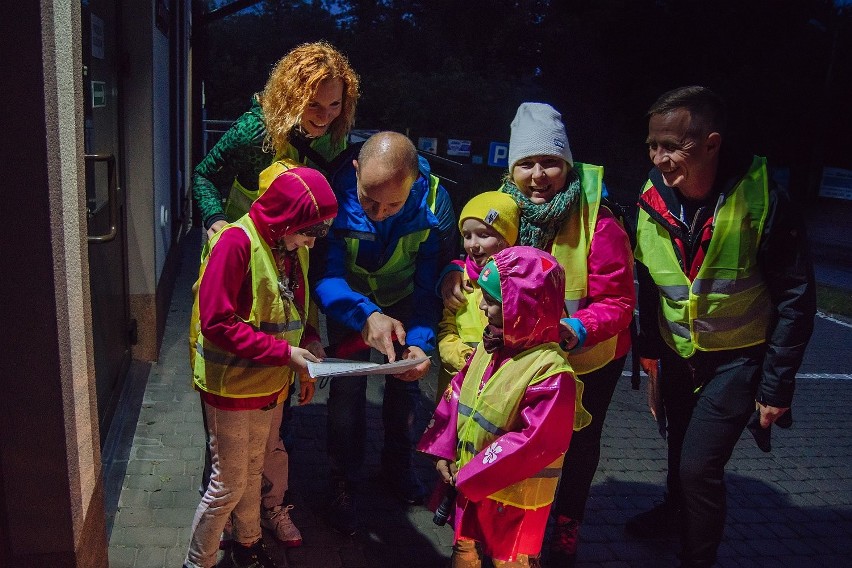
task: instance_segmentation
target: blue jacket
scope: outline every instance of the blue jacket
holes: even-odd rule
[[[344,237],[355,237],[359,239],[357,264],[367,270],[379,269],[394,250],[400,237],[429,228],[430,234],[417,250],[411,315],[409,321],[404,321],[407,337],[406,343],[430,352],[436,348],[435,331],[441,312],[441,304],[434,292],[440,270],[455,257],[458,241],[455,217],[449,195],[443,187],[439,185],[434,215],[427,205],[430,170],[428,162],[420,156],[420,175],[413,185],[406,203],[398,213],[380,222],[372,222],[358,203],[355,168],[348,159],[344,167],[332,176],[331,183],[339,203],[339,210],[328,236],[321,242],[317,242],[322,261],[312,263],[316,302],[327,316],[353,330],[361,331],[369,315],[382,309],[367,297],[353,290],[347,282],[347,249]],[[356,147],[349,150],[355,156]]]

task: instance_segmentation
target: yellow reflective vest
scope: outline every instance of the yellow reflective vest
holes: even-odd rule
[[[238,219],[247,213],[252,203],[269,187],[269,183],[263,184],[263,176],[270,169],[268,168],[260,174],[261,178],[258,185],[258,190],[254,191],[246,188],[235,179],[231,188],[223,210],[227,220],[230,222]],[[334,146],[332,142],[332,137],[330,132],[311,141],[310,146],[329,161],[345,148],[345,143]],[[277,155],[273,163],[281,162],[289,168],[306,165],[316,168],[312,163],[308,165],[308,159],[304,157],[300,164],[299,152],[292,144],[287,144],[282,152]]]
[[[757,253],[767,213],[768,195],[768,176],[764,157],[755,157],[748,172],[724,199],[715,212],[713,234],[703,262],[694,281],[690,283],[676,257],[669,233],[640,208],[637,229],[636,259],[647,267],[658,289],[660,301],[660,330],[663,338],[670,347],[684,358],[691,356],[696,350],[705,351],[737,349],[764,343],[768,332],[772,307],[766,285],[757,262]],[[644,191],[652,187],[649,180]]]
[[[557,343],[546,343],[527,350],[507,361],[495,371],[480,392],[479,386],[492,356],[483,349],[477,349],[472,358],[461,388],[459,400],[457,463],[459,469],[480,453],[482,459],[489,459],[483,452],[497,439],[504,434],[517,428],[516,424],[520,403],[528,387],[535,385],[559,373],[573,373]],[[536,509],[549,504],[553,501],[564,458],[564,454],[533,476],[511,485],[489,496],[490,499],[524,509]],[[582,405],[583,383],[576,379],[576,389],[574,430],[578,430],[591,423],[591,417]]]
[[[353,290],[368,297],[381,307],[391,306],[411,294],[414,289],[413,275],[416,267],[416,258],[420,245],[428,239],[430,232],[428,228],[402,236],[398,240],[395,249],[385,264],[375,271],[368,271],[356,264],[360,240],[346,236],[347,255],[348,283]],[[430,210],[434,213],[437,201],[439,179],[431,174],[427,203]]]
[[[455,320],[457,333],[463,343],[471,347],[476,347],[482,340],[483,332],[488,323],[487,318],[484,313],[479,307],[482,300],[482,289],[472,280],[473,288],[472,292],[465,292],[466,302],[456,311]]]
[[[190,330],[193,352],[191,357],[194,384],[199,389],[222,397],[243,398],[273,395],[293,383],[294,373],[289,367],[264,365],[250,359],[244,359],[219,347],[204,337],[201,332],[198,314],[198,297],[196,293]],[[256,330],[285,340],[293,346],[299,346],[304,326],[303,317],[293,302],[283,300],[279,291],[277,267],[270,247],[259,235],[250,217],[244,216],[215,235],[210,242],[211,249],[226,230],[244,230],[251,242],[251,254],[249,270],[253,288],[253,301],[249,316],[244,321]],[[300,247],[297,253],[303,280],[308,273],[308,248]],[[199,280],[203,277],[207,255],[203,260]],[[305,305],[309,306],[309,290],[305,288]]]
[[[597,220],[602,194],[603,167],[575,162],[574,167],[580,175],[582,188],[576,214],[572,214],[556,234],[550,253],[557,259],[564,269],[566,278],[565,295],[565,308],[569,317],[585,305],[588,294],[588,258]],[[577,349],[568,354],[568,359],[576,373],[580,375],[589,373],[603,367],[614,359],[617,345],[617,335],[593,346]]]
[[[483,332],[488,323],[485,315],[479,307],[482,297],[482,292],[477,283],[469,278],[465,268],[464,276],[473,286],[473,290],[469,292],[462,288],[467,302],[454,312],[445,309],[443,318],[439,325],[438,340],[438,349],[442,363],[438,379],[438,385],[436,396],[439,400],[450,381],[466,362],[466,358],[472,355],[473,349],[481,343]]]

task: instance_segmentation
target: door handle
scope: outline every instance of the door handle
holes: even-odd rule
[[[99,162],[107,162],[108,190],[107,197],[108,203],[110,228],[107,233],[100,235],[88,235],[88,243],[104,243],[112,241],[116,237],[118,230],[118,189],[116,171],[116,160],[114,154],[86,154],[84,157],[86,161],[87,165]]]

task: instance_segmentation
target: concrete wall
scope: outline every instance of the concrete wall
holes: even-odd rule
[[[108,565],[98,442],[86,236],[81,58],[80,3],[72,0],[44,0],[40,2],[6,3],[0,9],[0,21],[13,22],[0,37],[0,52],[17,56],[5,59],[4,75],[13,79],[5,82],[0,97],[4,186],[15,189],[16,199],[6,201],[5,221],[0,229],[0,271],[3,277],[4,314],[14,332],[0,333],[0,352],[5,354],[0,409],[0,566],[23,568],[40,566],[104,568]]]

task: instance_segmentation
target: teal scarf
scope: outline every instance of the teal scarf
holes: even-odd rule
[[[499,190],[512,196],[520,208],[521,214],[518,245],[532,246],[541,250],[546,250],[547,245],[553,240],[560,227],[568,218],[574,204],[578,202],[581,189],[581,183],[577,170],[573,169],[568,174],[565,189],[559,192],[548,202],[541,204],[535,204],[525,195],[518,188],[508,177]]]

